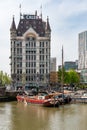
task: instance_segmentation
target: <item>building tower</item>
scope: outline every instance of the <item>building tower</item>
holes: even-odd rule
[[[10,55],[11,63],[11,76],[14,82],[16,87],[20,87],[24,85],[28,86],[33,85],[31,86],[36,86],[37,82],[39,83],[39,86],[46,85],[47,81],[49,81],[50,67],[50,51],[51,47],[50,43],[51,39],[51,31],[49,23],[49,19],[47,16],[47,20],[45,23],[42,18],[38,16],[36,12],[35,13],[34,15],[30,15],[26,14],[21,15],[17,29],[16,27],[14,18],[13,16],[12,24],[10,29],[10,33],[11,51],[11,57]]]
[[[79,34],[79,44],[78,49],[79,47],[78,54],[79,52],[78,63],[78,68],[79,70],[86,69],[87,67],[87,31],[85,31]]]
[[[56,57],[51,57],[50,62],[50,72],[56,72]]]
[[[78,67],[78,68],[80,71],[80,82],[82,83],[86,83],[87,85],[87,31],[85,31],[79,34],[79,52],[78,50],[79,54]]]

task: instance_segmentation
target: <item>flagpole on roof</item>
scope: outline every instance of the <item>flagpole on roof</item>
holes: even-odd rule
[[[40,13],[41,20],[42,18],[42,4],[40,7],[41,15]]]
[[[21,4],[19,5],[20,11],[20,20],[21,18],[21,14],[22,16],[21,11]]]

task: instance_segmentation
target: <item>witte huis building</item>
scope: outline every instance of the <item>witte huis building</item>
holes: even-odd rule
[[[11,53],[11,57],[10,55],[11,63],[11,76],[16,87],[19,87],[24,85],[28,86],[31,85],[35,86],[37,83],[39,86],[49,84],[46,82],[49,82],[50,66],[50,53],[51,47],[50,43],[51,39],[51,31],[49,23],[49,19],[47,16],[47,21],[43,21],[42,17],[40,17],[36,14],[38,13],[36,11],[34,15],[31,15],[27,14],[21,15],[18,26],[16,28],[15,20],[13,16],[12,24],[10,30],[10,35]]]

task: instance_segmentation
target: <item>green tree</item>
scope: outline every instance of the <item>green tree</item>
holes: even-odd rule
[[[11,79],[7,74],[6,72],[3,76],[3,85],[9,85],[11,83]]]
[[[11,78],[6,74],[8,73],[3,73],[3,71],[0,71],[0,86],[1,86],[9,85],[11,82]]]
[[[67,75],[68,75],[64,68],[63,69],[59,69],[58,74],[58,82],[61,83],[62,81],[62,77],[63,79],[63,83],[66,83],[67,81]]]
[[[4,84],[3,83],[3,71],[0,71],[0,85]]]
[[[71,70],[68,72],[69,78],[69,82],[70,84],[75,83],[75,84],[80,82],[80,78],[78,74],[75,70]]]
[[[69,73],[67,71],[64,76],[64,82],[65,84],[69,84],[70,78],[69,77]]]
[[[68,72],[65,71],[65,69],[63,69],[63,72],[62,71],[62,69],[59,69],[58,74],[58,80],[60,84],[62,81],[62,73],[63,73],[63,83],[66,84],[76,84],[80,82],[80,78],[78,74],[75,70],[71,70]]]

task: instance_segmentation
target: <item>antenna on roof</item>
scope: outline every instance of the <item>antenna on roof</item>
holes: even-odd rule
[[[21,4],[19,5],[20,11],[20,20],[22,15],[21,12]]]
[[[40,13],[41,20],[42,18],[42,6],[41,4],[40,9],[41,15]]]

